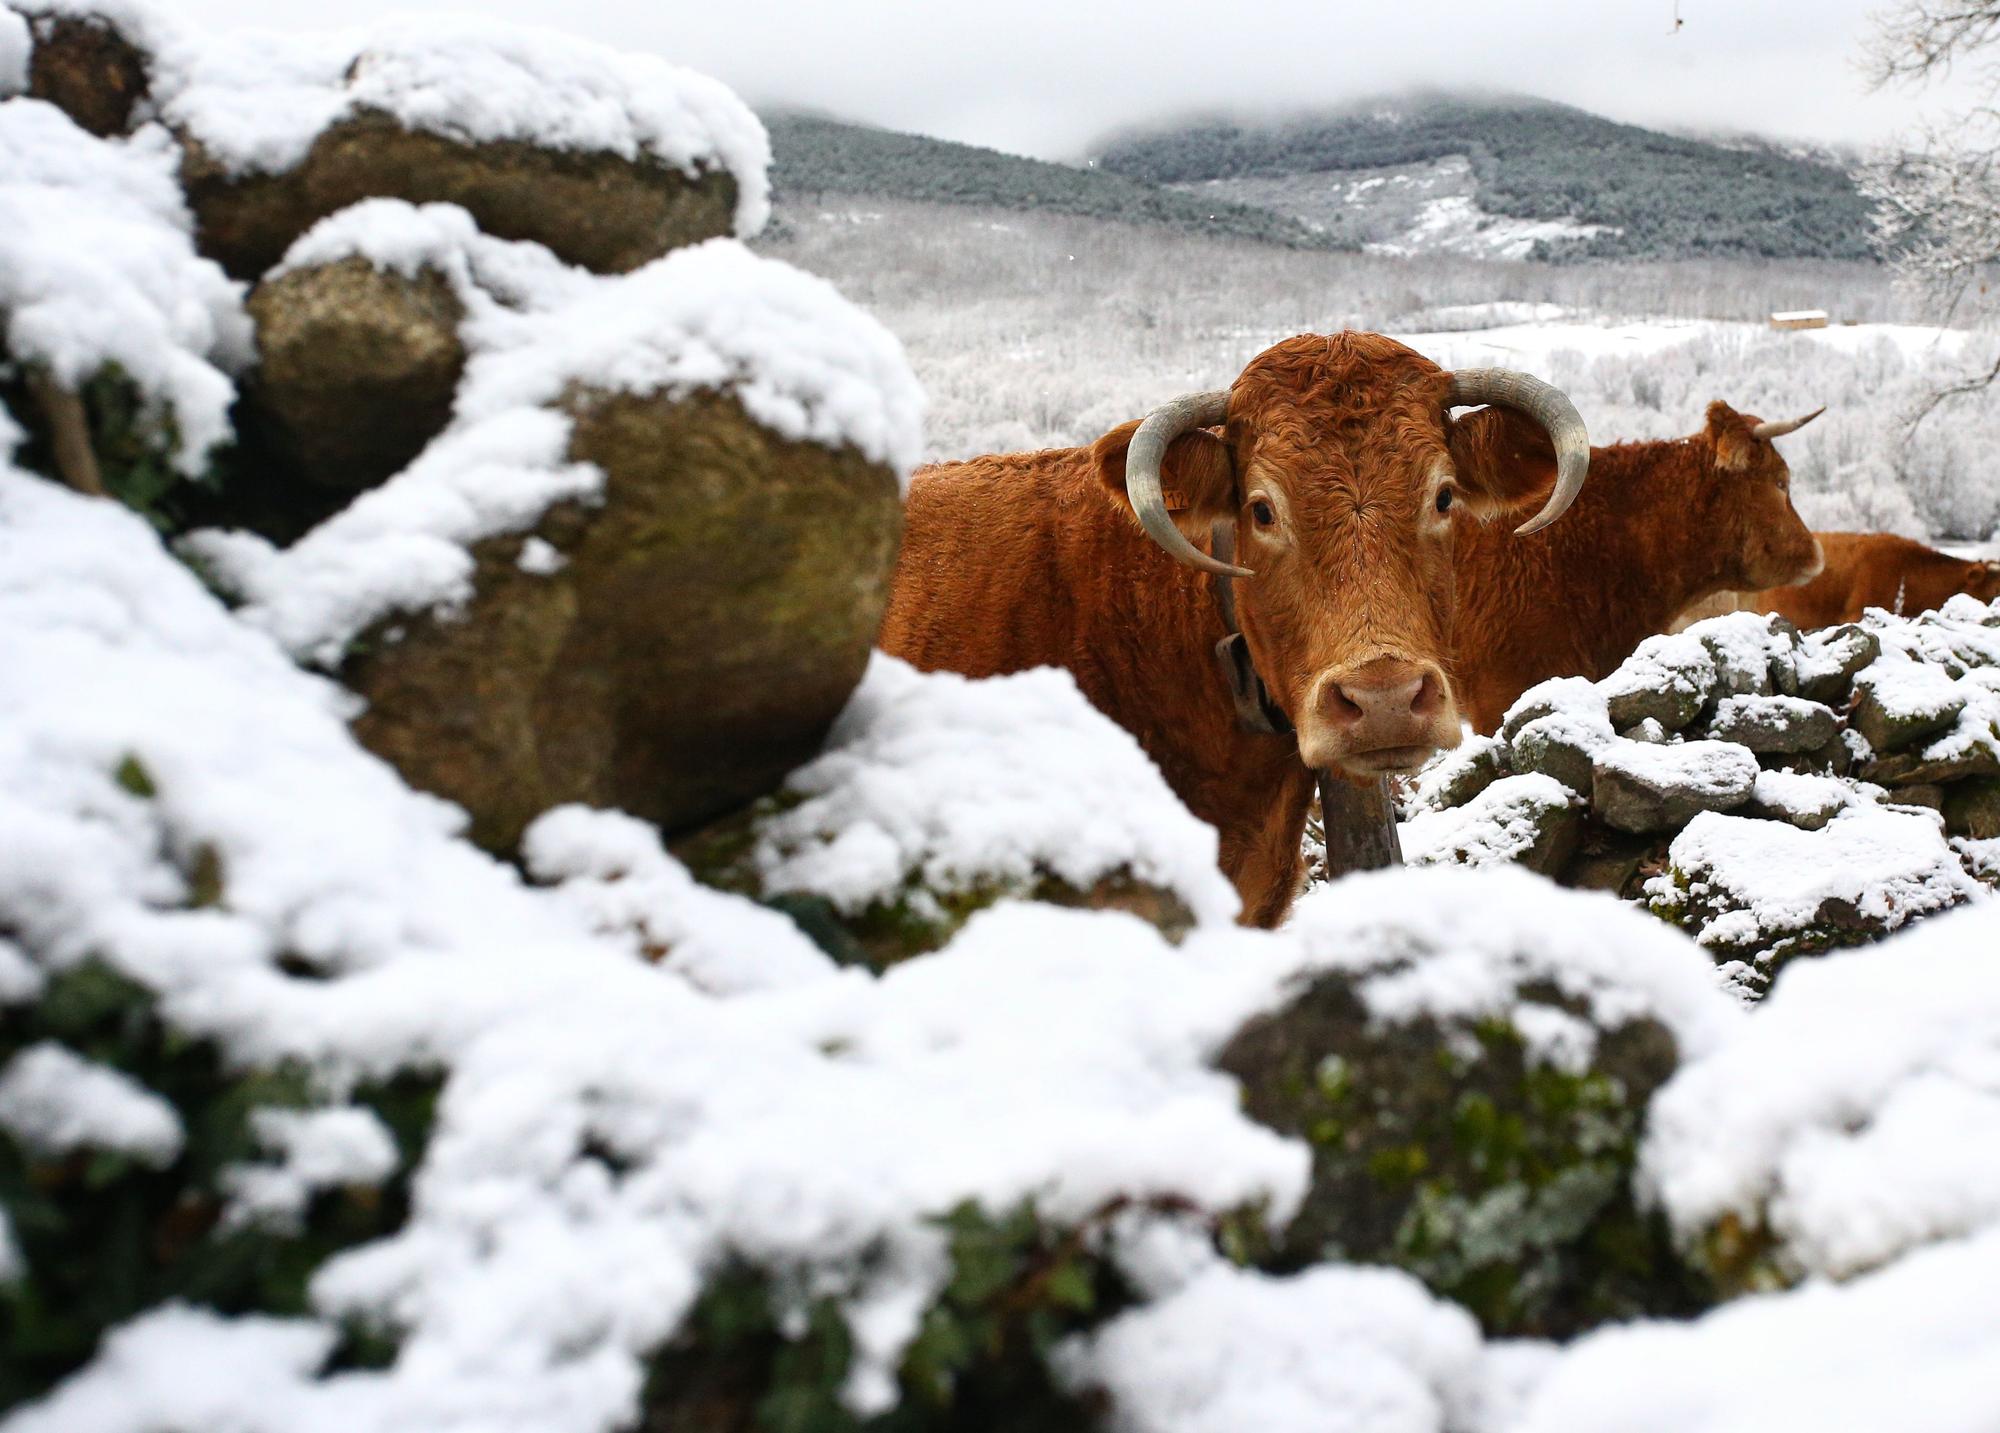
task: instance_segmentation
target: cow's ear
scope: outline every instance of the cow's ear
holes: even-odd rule
[[[1554,448],[1545,430],[1532,419],[1508,409],[1485,407],[1451,422],[1449,446],[1464,507],[1481,522],[1541,502],[1554,484],[1556,465]]]
[[[1715,452],[1717,469],[1727,472],[1741,472],[1750,468],[1756,456],[1758,440],[1752,435],[1750,423],[1746,418],[1720,399],[1710,402],[1706,411],[1705,433]]]
[[[1236,504],[1233,462],[1228,444],[1218,434],[1198,428],[1175,439],[1168,449],[1162,467],[1162,487],[1175,522],[1192,541],[1205,541],[1215,520],[1234,516]],[[1127,450],[1139,423],[1136,419],[1116,427],[1095,442],[1089,452],[1098,478],[1108,496],[1129,510],[1125,487]]]

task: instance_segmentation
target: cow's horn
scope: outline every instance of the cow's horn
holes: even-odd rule
[[[1516,535],[1531,534],[1554,523],[1574,501],[1588,474],[1590,443],[1583,419],[1562,390],[1524,373],[1506,369],[1470,369],[1453,372],[1449,403],[1454,407],[1493,405],[1515,409],[1534,419],[1547,432],[1557,455],[1557,480],[1541,511],[1516,529]]]
[[[1160,471],[1167,449],[1174,439],[1191,430],[1221,423],[1226,415],[1229,394],[1227,389],[1186,395],[1153,410],[1131,437],[1126,456],[1126,491],[1135,513],[1151,538],[1170,555],[1186,565],[1215,574],[1244,578],[1255,576],[1251,570],[1220,561],[1196,548],[1178,528],[1166,507]]]
[[[1752,436],[1758,439],[1769,440],[1792,433],[1809,423],[1826,411],[1824,404],[1821,407],[1807,414],[1791,420],[1762,422],[1752,428]]]

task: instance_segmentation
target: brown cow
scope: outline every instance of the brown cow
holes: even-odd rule
[[[1818,533],[1826,563],[1819,575],[1803,585],[1744,593],[1745,609],[1781,614],[1803,630],[1857,620],[1865,608],[1880,608],[1898,615],[1912,615],[1939,607],[1954,594],[1967,593],[1987,603],[2000,596],[2000,561],[1960,559],[1905,538],[1883,533]]]
[[[1252,360],[1229,391],[1189,396],[1107,434],[1090,447],[980,458],[924,469],[911,482],[904,541],[879,645],[920,667],[985,676],[1048,664],[1068,668],[1088,699],[1135,736],[1191,811],[1219,829],[1222,867],[1242,895],[1245,922],[1271,925],[1287,910],[1299,880],[1301,834],[1318,767],[1365,779],[1409,770],[1461,737],[1447,666],[1452,622],[1451,514],[1458,506],[1481,514],[1523,503],[1525,486],[1550,475],[1513,458],[1533,443],[1561,473],[1529,532],[1556,520],[1583,484],[1589,444],[1580,418],[1559,391],[1524,375],[1489,369],[1450,374],[1406,347],[1372,333],[1288,338]],[[1238,701],[1217,660],[1247,651],[1235,681],[1255,696]],[[1453,421],[1451,407],[1502,405]],[[1243,636],[1231,645],[1228,605]]]
[[[1786,422],[1760,422],[1716,401],[1708,406],[1705,429],[1685,439],[1595,447],[1590,459],[1593,481],[1562,524],[1527,541],[1505,542],[1480,524],[1458,524],[1456,561],[1460,585],[1457,678],[1467,718],[1479,732],[1493,732],[1510,705],[1528,688],[1552,676],[1606,677],[1645,637],[1665,631],[1686,608],[1721,591],[1804,580],[1818,570],[1818,546],[1789,501],[1789,469],[1770,441],[1808,423],[1817,413]],[[1538,438],[1531,458],[1547,478],[1552,455]]]

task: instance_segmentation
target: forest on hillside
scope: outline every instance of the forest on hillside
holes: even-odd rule
[[[1560,260],[1719,257],[1869,259],[1869,208],[1843,170],[1766,148],[1730,147],[1614,122],[1571,107],[1537,100],[1435,96],[1264,125],[1219,119],[1124,135],[1102,145],[1094,161],[1115,173],[1160,184],[1393,167],[1465,154],[1473,165],[1480,209],[1521,219],[1566,219],[1607,228],[1594,235],[1549,243],[1536,257]]]
[[[762,115],[773,145],[772,184],[779,204],[816,202],[827,194],[875,196],[888,199],[972,205],[1119,220],[1305,248],[1333,247],[1334,241],[1294,219],[1267,210],[1186,195],[1134,177],[1035,160],[978,147],[809,115],[779,112]]]

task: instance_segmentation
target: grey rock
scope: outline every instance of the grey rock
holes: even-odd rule
[[[1701,741],[1661,747],[1621,742],[1601,750],[1594,763],[1591,799],[1596,816],[1611,828],[1636,834],[1675,830],[1701,811],[1729,811],[1750,799],[1759,773],[1755,757],[1743,747],[1717,742]]]
[[[1708,724],[1706,735],[1717,740],[1733,742],[1761,754],[1793,754],[1818,750],[1834,739],[1840,722],[1831,708],[1795,697],[1740,695],[1723,698]]]
[[[1838,708],[1846,705],[1855,677],[1880,656],[1880,640],[1874,633],[1853,623],[1822,630],[1803,639],[1796,663],[1797,695]]]

